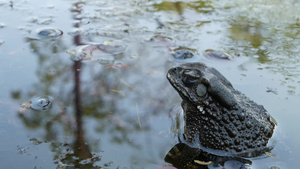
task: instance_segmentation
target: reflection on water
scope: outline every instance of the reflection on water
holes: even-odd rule
[[[180,15],[182,15],[185,8],[190,8],[200,13],[208,13],[213,11],[213,7],[211,5],[210,1],[195,1],[189,2],[177,1],[173,2],[169,1],[162,1],[161,3],[155,4],[154,5],[155,8],[159,11],[175,11]]]
[[[275,151],[280,158],[279,162],[267,159],[253,161],[253,166],[295,166],[296,151],[300,151],[297,145],[300,139],[291,124],[299,117],[295,104],[299,102],[300,65],[299,50],[299,25],[295,19],[289,18],[284,22],[273,23],[268,14],[258,18],[254,15],[261,12],[264,6],[256,2],[254,11],[241,2],[209,1],[108,1],[48,1],[44,3],[34,0],[29,2],[25,1],[0,2],[0,14],[5,18],[0,25],[0,80],[0,107],[1,111],[0,132],[3,136],[0,143],[4,148],[0,149],[0,166],[6,168],[125,168],[163,168],[165,155],[178,142],[170,134],[171,122],[168,115],[174,105],[178,106],[180,99],[165,78],[166,70],[178,63],[201,61],[215,67],[252,98],[270,108],[269,112],[278,119],[284,133],[288,133],[291,138],[286,138],[284,148],[275,147]],[[213,59],[202,55],[208,49],[223,52],[236,58],[229,60]],[[64,33],[57,38],[39,38],[38,31],[46,28],[51,30],[39,34],[48,37],[52,37],[58,33],[51,28],[56,28]],[[275,12],[277,16],[297,18],[296,9],[290,5],[289,16]],[[278,5],[270,4],[266,1],[268,9],[278,9]],[[270,88],[276,89],[277,95],[265,92]],[[89,55],[88,59],[78,58],[78,51],[85,56]],[[85,47],[94,45],[95,49],[90,52]],[[50,96],[51,104],[44,98],[36,98]],[[293,2],[295,7],[300,4]],[[294,155],[289,150],[294,149]],[[75,60],[71,55],[76,55]]]

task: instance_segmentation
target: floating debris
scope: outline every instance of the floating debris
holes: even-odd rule
[[[195,160],[198,156],[200,152],[200,149],[191,147],[186,144],[182,143],[178,143],[168,152],[164,159],[165,161],[166,162],[167,162],[178,168],[195,168],[195,163],[194,165]]]
[[[277,89],[273,89],[269,87],[268,86],[266,92],[276,94],[277,95],[278,94]]]
[[[91,60],[95,57],[93,57],[93,53],[96,49],[97,50],[99,51],[98,47],[94,45],[80,45],[82,46],[78,46],[73,50],[67,51],[71,56],[71,60],[76,61],[87,60]]]
[[[113,64],[115,65],[110,65],[105,68],[112,69],[117,69],[128,68],[129,66],[130,65],[122,64]]]
[[[150,38],[149,42],[151,42],[155,44],[154,46],[165,46],[169,47],[174,45],[174,40],[172,38],[164,36],[152,36],[154,37]]]
[[[37,34],[40,39],[55,39],[60,37],[64,34],[63,33],[61,30],[53,28],[44,28],[37,31],[39,32]]]
[[[83,35],[84,33],[85,32],[81,29],[79,28],[75,28],[77,29],[74,29],[68,32],[68,35],[72,36]]]
[[[204,55],[205,56],[209,58],[221,59],[226,60],[231,60],[235,58],[233,56],[228,54],[228,53],[223,52],[210,49],[206,49],[208,50],[205,50]]]
[[[23,155],[24,154],[28,152],[26,151],[30,148],[29,147],[25,148],[18,145],[17,144],[17,149],[19,153],[19,154]]]
[[[101,44],[96,45],[101,51],[112,54],[116,54],[123,53],[125,49],[125,47],[121,45],[117,44],[114,43],[109,41],[106,41]]]
[[[102,64],[110,64],[114,63],[115,58],[113,57],[123,53],[125,49],[125,47],[121,45],[113,43],[114,42],[105,42],[101,44],[97,44],[85,45],[78,46],[73,50],[67,51],[67,53],[71,54],[71,60],[75,61],[88,60],[95,60]]]
[[[163,36],[152,36],[154,37],[150,38],[150,41],[153,42],[157,42],[168,43],[173,42],[173,39],[169,37]]]
[[[265,152],[265,154],[271,157],[279,158],[279,157],[275,155],[268,152]]]
[[[212,161],[205,162],[197,160],[194,160],[195,163],[202,165],[208,165],[212,163]]]
[[[35,110],[47,110],[51,108],[52,104],[54,99],[52,97],[48,96],[36,96],[32,98],[31,99],[29,103],[30,103],[30,108],[34,109]]]
[[[23,102],[25,103],[22,103],[19,109],[19,113],[22,114],[27,110],[30,108],[31,104],[32,103],[27,102]]]
[[[172,50],[171,51],[171,55],[176,59],[183,59],[192,58],[195,54],[197,50],[195,49],[193,49],[185,47],[179,47],[177,48],[176,48]]]

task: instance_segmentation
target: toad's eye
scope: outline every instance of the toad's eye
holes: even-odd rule
[[[191,85],[197,82],[199,79],[195,77],[188,76],[184,76],[182,79],[183,83],[187,85]]]
[[[185,85],[191,85],[199,81],[199,77],[197,76],[195,71],[187,70],[183,72],[183,76],[182,81]]]

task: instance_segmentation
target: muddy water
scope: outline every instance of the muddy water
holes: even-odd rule
[[[125,1],[58,1],[27,1],[0,1],[0,111],[0,168],[157,168],[163,168],[166,164],[163,159],[168,150],[178,142],[171,133],[170,110],[180,104],[180,98],[165,78],[167,70],[174,65],[186,62],[203,62],[218,69],[232,82],[234,87],[265,107],[277,121],[279,127],[276,132],[277,144],[272,152],[280,158],[253,159],[253,168],[270,168],[274,166],[281,168],[296,168],[300,150],[299,144],[300,138],[298,133],[300,116],[299,112],[300,92],[299,20],[298,7],[300,3],[296,1],[242,1]],[[230,60],[207,57],[203,53],[208,49],[225,52],[235,58]],[[179,46],[190,48],[193,57],[174,57],[173,53]]]

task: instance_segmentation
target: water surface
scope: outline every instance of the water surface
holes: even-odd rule
[[[105,0],[81,1],[59,0],[41,2],[36,0],[22,1],[0,1],[0,87],[0,146],[0,168],[162,168],[168,164],[163,161],[164,156],[178,141],[172,136],[170,115],[173,107],[180,104],[181,99],[165,78],[166,73],[171,66],[186,62],[203,62],[216,68],[226,76],[236,88],[267,109],[277,121],[279,127],[275,134],[279,141],[272,153],[280,157],[278,159],[270,157],[253,161],[253,168],[270,168],[275,165],[281,168],[296,168],[300,150],[299,144],[300,138],[298,133],[300,116],[299,111],[300,94],[299,17],[298,11],[300,2],[291,0],[274,2],[269,0],[261,1],[183,1],[129,0],[113,1]],[[195,54],[193,58],[182,59],[174,58],[169,52],[181,46],[190,48]],[[203,53],[208,49],[223,51],[235,57],[232,61],[204,57]],[[95,50],[85,53],[83,58],[77,57],[86,45],[101,45],[105,45],[106,52]],[[37,34],[41,29],[60,29],[64,34],[54,38],[51,33],[42,38]],[[37,97],[50,98],[51,104],[44,100],[38,101]]]

